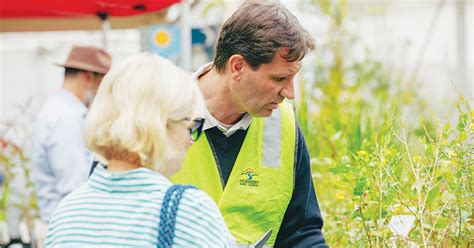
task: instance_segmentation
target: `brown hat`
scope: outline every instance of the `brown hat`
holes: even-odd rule
[[[105,50],[98,48],[90,46],[74,46],[71,51],[65,63],[60,65],[65,67],[70,68],[78,69],[105,74],[107,73],[111,65],[111,57]]]

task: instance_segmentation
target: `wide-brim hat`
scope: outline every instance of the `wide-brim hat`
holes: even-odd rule
[[[74,46],[71,51],[65,63],[63,64],[58,64],[58,65],[69,68],[79,69],[87,71],[105,74],[109,71],[111,64],[111,57],[105,50],[98,48],[90,46]]]

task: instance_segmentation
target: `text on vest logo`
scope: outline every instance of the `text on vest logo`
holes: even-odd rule
[[[241,186],[258,187],[259,180],[258,179],[258,174],[257,174],[250,168],[248,168],[243,171],[242,171],[240,175],[239,182]]]

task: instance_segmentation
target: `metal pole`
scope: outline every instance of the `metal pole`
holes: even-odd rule
[[[102,40],[104,49],[107,50],[108,46],[108,32],[110,31],[111,27],[111,25],[108,17],[110,16],[106,13],[100,12],[96,15],[101,19],[102,29]]]
[[[103,36],[103,41],[104,49],[107,50],[108,50],[108,34],[111,28],[110,22],[109,19],[107,19],[102,22]]]
[[[141,26],[139,30],[140,32],[140,46],[141,52],[149,51],[148,42],[149,38],[148,35],[148,31],[147,26]]]
[[[181,55],[182,61],[182,67],[184,70],[191,71],[192,67],[191,63],[192,63],[191,57],[192,53],[192,40],[191,35],[192,29],[190,21],[190,11],[193,0],[186,0],[182,2],[182,11],[180,19],[181,31],[181,45],[182,51]]]
[[[466,56],[467,52],[466,39],[466,27],[465,0],[458,0],[456,3],[456,15],[457,47],[457,61],[458,75],[459,75],[455,84],[459,86],[459,90],[461,91],[463,95],[467,96],[469,93],[469,87],[467,68],[467,60]]]
[[[434,14],[431,20],[431,22],[427,32],[426,33],[424,39],[422,43],[422,46],[418,54],[418,56],[414,66],[414,69],[411,76],[410,81],[411,82],[415,82],[417,78],[418,74],[420,68],[423,63],[424,56],[427,49],[429,45],[431,40],[432,34],[439,18],[440,13],[444,5],[445,0],[439,0]]]

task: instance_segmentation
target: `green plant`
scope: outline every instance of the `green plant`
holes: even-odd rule
[[[26,155],[23,148],[24,146],[22,141],[26,141],[29,136],[28,128],[31,124],[32,111],[30,99],[23,104],[17,105],[8,110],[14,117],[11,121],[5,120],[0,123],[0,176],[1,180],[0,213],[0,221],[7,221],[7,211],[14,209],[18,209],[12,211],[19,211],[21,217],[26,223],[31,234],[33,229],[33,222],[37,215],[37,205],[33,185],[31,172],[28,165],[29,159]],[[7,222],[14,223],[21,221],[16,219],[11,219]]]
[[[335,246],[364,246],[377,247],[397,244],[403,247],[413,245],[426,247],[433,246],[469,246],[473,241],[474,195],[472,189],[474,147],[473,142],[473,111],[469,101],[462,99],[458,106],[458,118],[456,124],[437,121],[426,109],[427,104],[416,93],[416,84],[399,80],[391,68],[378,61],[368,58],[357,60],[351,58],[349,51],[356,40],[344,28],[346,1],[313,0],[331,20],[331,29],[329,46],[319,46],[319,55],[329,59],[325,61],[320,61],[312,68],[316,79],[312,82],[299,82],[300,95],[297,114],[310,151],[314,182],[325,220],[324,232],[328,243]],[[397,226],[401,219],[408,220]]]
[[[11,142],[0,137],[0,167],[3,174],[4,172],[2,186],[2,196],[0,200],[0,221],[6,221],[6,212],[8,207],[13,207],[19,209],[22,217],[26,220],[27,224],[32,228],[33,222],[37,215],[37,208],[36,199],[31,178],[30,170],[28,166],[29,159],[25,155],[23,150],[18,146]],[[19,182],[24,182],[24,185],[18,185]],[[18,180],[18,177],[22,177],[22,180]],[[16,185],[12,185],[14,181]]]

